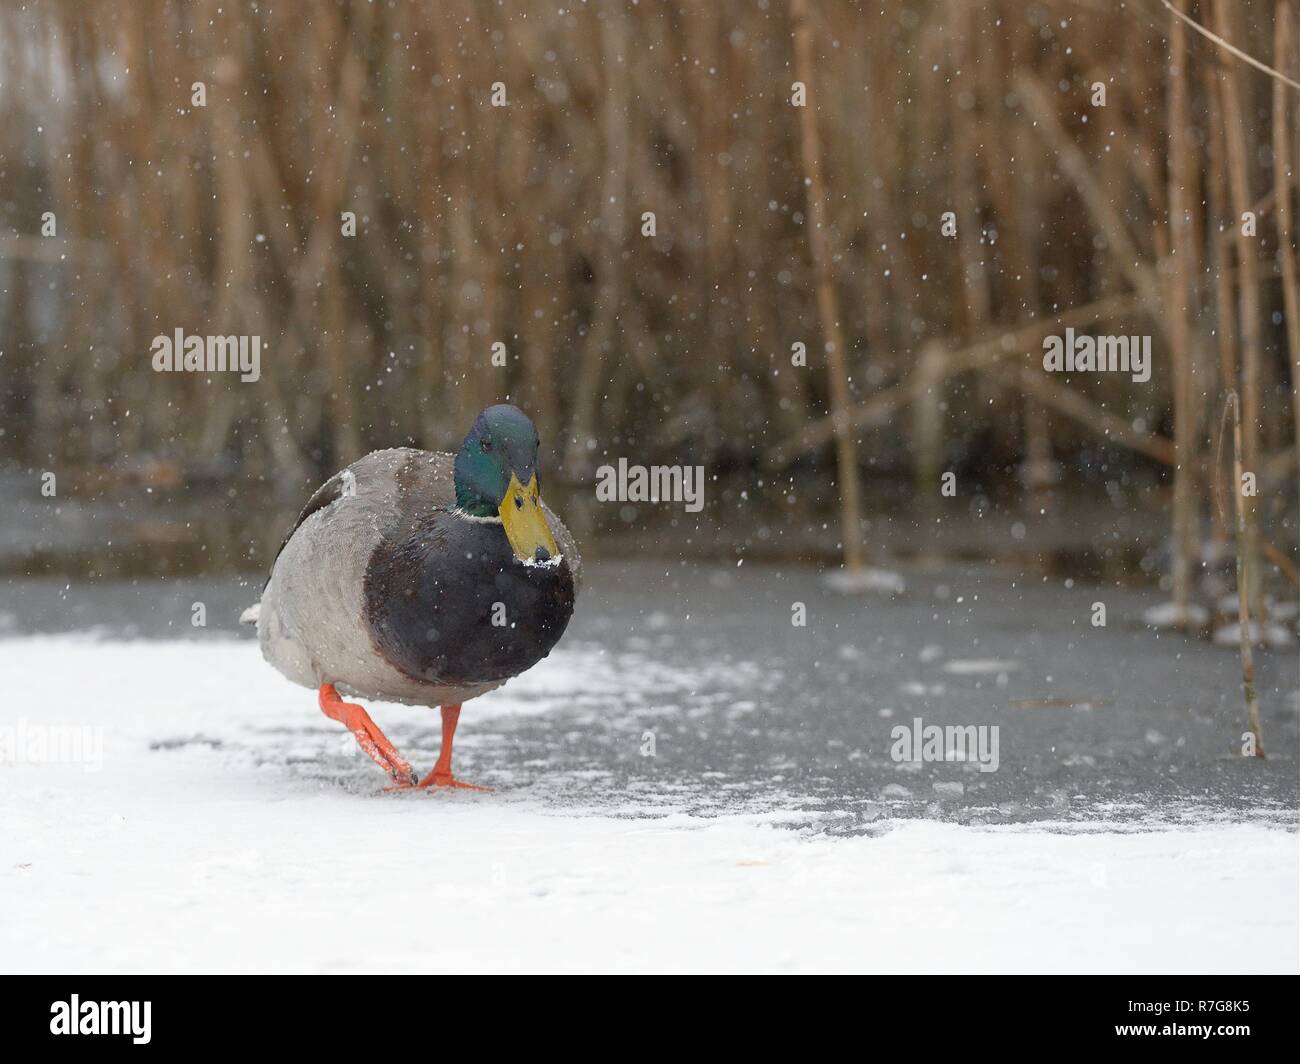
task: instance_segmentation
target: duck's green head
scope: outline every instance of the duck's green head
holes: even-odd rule
[[[500,518],[512,549],[518,558],[528,561],[545,561],[558,555],[559,551],[547,524],[541,505],[537,468],[539,436],[531,420],[514,405],[502,404],[487,408],[476,419],[456,456],[454,466],[456,499],[459,510],[475,518]]]

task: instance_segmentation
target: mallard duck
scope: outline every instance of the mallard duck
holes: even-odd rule
[[[476,787],[458,780],[452,773],[452,746],[462,704],[495,689],[546,657],[561,637],[572,614],[582,565],[570,532],[540,499],[537,434],[532,421],[514,405],[495,405],[479,414],[456,456],[408,448],[377,450],[330,478],[313,494],[279,549],[259,603],[244,614],[245,621],[256,622],[263,656],[291,681],[317,689],[321,712],[349,728],[363,750],[389,774],[397,787]],[[342,695],[442,708],[442,747],[433,771],[421,781],[361,705],[343,700]]]

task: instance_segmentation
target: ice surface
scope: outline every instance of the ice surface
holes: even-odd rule
[[[618,657],[579,647],[559,650],[533,672],[465,708],[457,769],[500,787],[494,794],[381,793],[382,778],[340,729],[316,712],[312,692],[292,686],[263,664],[251,640],[103,642],[79,635],[0,639],[0,671],[7,677],[0,724],[10,737],[51,726],[102,728],[102,764],[41,764],[18,757],[0,766],[0,964],[18,971],[366,971],[467,970],[1296,971],[1300,964],[1298,836],[1283,827],[1249,822],[1154,830],[1104,823],[973,827],[947,823],[880,820],[876,833],[847,836],[812,830],[805,810],[694,816],[670,809],[671,785],[626,787],[618,804],[568,810],[515,776],[492,770],[478,737],[517,714],[554,722],[557,748],[575,726],[568,703],[579,695],[608,703],[626,682]],[[371,711],[422,768],[434,752],[415,724],[434,713],[382,704]],[[672,701],[708,676],[664,668],[645,677]]]

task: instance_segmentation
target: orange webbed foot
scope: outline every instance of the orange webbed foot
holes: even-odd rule
[[[402,757],[362,706],[342,700],[333,684],[323,684],[319,690],[319,702],[321,710],[326,716],[343,724],[352,732],[362,750],[386,771],[394,782],[390,789],[406,789],[414,786],[418,778],[410,764]]]
[[[441,787],[464,789],[486,792],[492,788],[466,782],[455,778],[452,772],[452,761],[453,743],[461,708],[460,704],[441,706],[442,724],[442,746],[438,761],[431,773],[418,783],[418,787],[425,789]]]
[[[442,787],[466,789],[483,792],[490,792],[492,788],[463,781],[456,778],[449,772],[441,772],[436,769],[417,784],[419,788],[426,789]]]

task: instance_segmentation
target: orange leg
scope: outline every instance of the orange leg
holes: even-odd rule
[[[357,704],[345,702],[341,699],[333,684],[324,684],[319,689],[319,702],[321,710],[326,716],[343,724],[352,732],[363,751],[368,755],[388,773],[399,787],[413,786],[418,778],[408,762],[400,755],[363,707]]]
[[[491,788],[460,781],[452,775],[452,754],[454,735],[456,730],[461,709],[461,704],[441,706],[442,724],[442,744],[438,760],[432,772],[419,783],[419,787],[448,787],[487,791]]]

